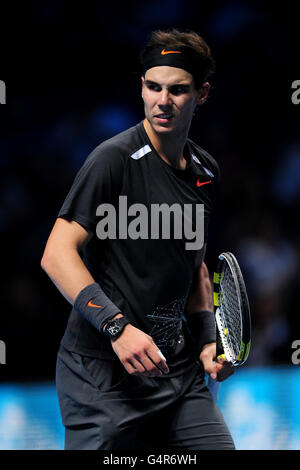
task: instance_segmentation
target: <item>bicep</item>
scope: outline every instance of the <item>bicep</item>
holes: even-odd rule
[[[53,227],[48,240],[46,247],[50,251],[54,250],[58,248],[70,249],[74,249],[78,251],[92,238],[92,234],[89,232],[82,226],[78,223],[74,221],[69,221],[65,219],[58,217]]]
[[[48,239],[44,253],[41,262],[42,267],[66,299],[73,305],[75,299],[80,291],[86,286],[94,282],[94,280],[81,259],[79,252],[83,246],[90,238],[90,234],[81,225],[74,221],[68,221],[58,217],[55,223]]]

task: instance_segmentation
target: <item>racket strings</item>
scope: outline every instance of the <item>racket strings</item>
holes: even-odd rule
[[[241,308],[236,284],[229,267],[225,264],[223,279],[220,284],[220,310],[221,320],[223,324],[225,334],[224,335],[226,341],[232,353],[233,357],[237,357],[239,353],[241,344]]]

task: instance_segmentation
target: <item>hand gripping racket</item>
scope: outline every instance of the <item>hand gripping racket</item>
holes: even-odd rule
[[[217,327],[217,356],[221,355],[234,366],[240,366],[245,363],[249,354],[251,342],[251,318],[248,297],[243,277],[237,260],[233,254],[229,252],[219,254],[217,266],[213,279],[214,289],[213,295],[215,310],[215,315]]]

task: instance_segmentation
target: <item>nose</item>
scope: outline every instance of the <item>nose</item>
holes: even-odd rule
[[[169,90],[163,88],[160,93],[159,100],[158,99],[158,104],[160,107],[169,106],[173,103],[172,102],[169,92]]]

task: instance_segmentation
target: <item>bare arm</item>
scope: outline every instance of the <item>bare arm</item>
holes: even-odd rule
[[[82,260],[79,253],[80,249],[90,240],[91,236],[81,225],[74,221],[69,222],[64,219],[58,218],[54,225],[50,235],[41,261],[41,265],[63,296],[73,305],[77,296],[83,288],[95,282]],[[151,337],[132,325],[128,324],[119,338],[112,343],[113,350],[117,355],[128,373],[133,374],[138,373],[151,376],[160,375],[162,374],[161,370],[168,373],[168,367],[159,354],[158,349]],[[114,317],[123,316],[119,314]]]
[[[206,265],[203,261],[202,264],[196,269],[194,277],[191,291],[186,308],[187,316],[195,312],[202,310],[209,310],[213,312],[213,301],[212,286],[208,270]]]
[[[88,285],[95,282],[82,260],[79,253],[84,244],[88,242],[91,236],[85,229],[75,221],[70,222],[60,218],[58,218],[55,223],[47,242],[41,262],[42,267],[51,279],[63,296],[73,305],[76,298],[80,291]]]

